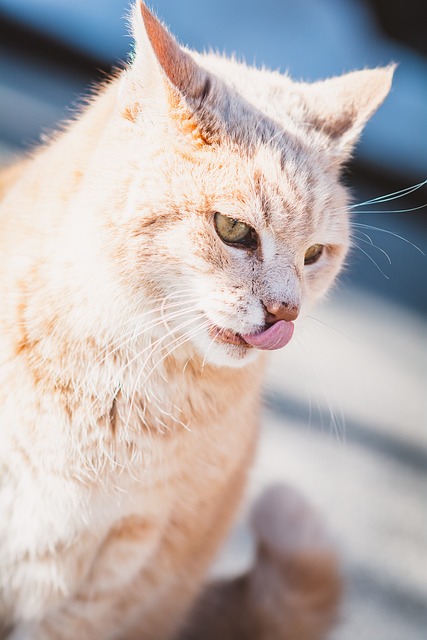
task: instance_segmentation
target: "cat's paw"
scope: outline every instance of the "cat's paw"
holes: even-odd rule
[[[269,549],[283,556],[291,555],[301,552],[329,552],[333,550],[332,541],[326,529],[321,516],[302,494],[292,487],[284,484],[277,484],[269,487],[265,490],[255,505],[252,514],[252,525],[259,542]]]

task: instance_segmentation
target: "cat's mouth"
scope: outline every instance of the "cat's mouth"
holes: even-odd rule
[[[231,330],[218,327],[219,326],[212,325],[209,330],[210,336],[217,342],[229,344],[242,346],[247,348],[251,348],[251,345],[246,342],[240,334],[232,332]]]
[[[281,320],[273,324],[268,325],[256,332],[247,334],[242,334],[236,333],[230,330],[213,325],[209,330],[210,336],[217,342],[245,347],[249,349],[253,347],[263,350],[275,350],[283,347],[288,344],[292,337],[294,329],[294,323]]]

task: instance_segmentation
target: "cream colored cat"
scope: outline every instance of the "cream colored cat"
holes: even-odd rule
[[[133,23],[137,47],[133,63],[101,90],[85,111],[48,145],[1,174],[0,246],[0,619],[4,637],[29,640],[168,639],[177,637],[226,639],[311,640],[322,637],[336,612],[341,586],[335,559],[314,513],[296,493],[276,486],[257,505],[253,522],[260,542],[254,571],[232,582],[210,586],[191,613],[216,550],[226,534],[239,502],[256,443],[264,351],[287,345],[302,316],[329,287],[343,263],[349,244],[348,195],[339,180],[340,166],[347,159],[364,123],[388,94],[393,69],[366,70],[309,85],[213,55],[201,55],[181,48],[144,5],[136,4]]]

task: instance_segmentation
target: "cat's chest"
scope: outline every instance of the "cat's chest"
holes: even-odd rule
[[[102,463],[105,482],[109,493],[120,496],[120,516],[145,511],[151,501],[160,509],[168,509],[168,505],[183,496],[209,494],[239,462],[240,452],[252,437],[257,424],[258,406],[258,380],[244,386],[237,381],[233,384],[208,378],[197,385],[177,383],[171,378],[168,384],[157,387],[155,397],[142,393],[134,393],[131,406],[123,397],[117,397],[114,410],[115,418],[105,459]]]
[[[138,522],[138,530],[150,532],[150,539],[146,540],[146,533],[141,538],[141,553],[145,554],[146,548],[151,548],[178,516],[185,519],[198,512],[206,504],[216,504],[217,495],[222,493],[237,469],[242,468],[242,462],[255,439],[256,425],[256,416],[245,415],[242,421],[228,420],[206,423],[199,429],[186,430],[182,427],[173,431],[154,432],[144,438],[143,446],[134,441],[134,453],[125,465],[112,461],[105,466],[102,474],[92,487],[87,505],[87,517],[85,527],[105,541],[129,522]]]
[[[116,480],[125,475],[134,480],[136,485],[140,485],[146,490],[160,482],[167,483],[174,483],[175,491],[178,482],[184,482],[191,475],[192,482],[199,471],[205,475],[221,474],[235,455],[240,443],[248,437],[252,426],[256,421],[256,398],[228,406],[213,406],[207,401],[202,412],[197,409],[191,397],[163,403],[161,409],[144,406],[137,396],[126,420],[118,419],[115,425],[115,454],[118,461]],[[128,407],[124,408],[122,412],[118,406],[118,414],[125,415]]]
[[[259,403],[260,386],[264,364],[262,360],[248,370],[220,370],[216,368],[193,369],[189,366],[184,376],[180,368],[166,370],[148,385],[139,388],[131,383],[128,389],[117,394],[108,412],[110,434],[113,446],[122,446],[121,455],[138,456],[145,461],[143,466],[150,467],[150,460],[163,460],[166,464],[192,457],[196,453],[203,456],[203,451],[223,450],[235,440],[236,434],[245,429],[245,424],[255,416]],[[128,448],[127,454],[123,447]]]
[[[171,367],[153,380],[151,386],[137,385],[133,379],[127,388],[122,387],[120,393],[114,393],[88,418],[93,405],[78,407],[73,416],[72,428],[64,431],[63,455],[55,458],[56,471],[51,483],[55,488],[59,506],[69,497],[70,511],[77,510],[70,518],[74,521],[76,536],[81,529],[96,530],[101,539],[124,518],[133,517],[166,522],[174,505],[184,503],[195,509],[200,500],[209,501],[239,463],[242,452],[253,437],[257,422],[260,368],[244,371],[221,371],[206,367],[201,375],[200,368],[191,369],[191,363],[183,374],[182,367]],[[63,483],[58,483],[57,478],[63,476]],[[63,535],[69,535],[69,525]]]

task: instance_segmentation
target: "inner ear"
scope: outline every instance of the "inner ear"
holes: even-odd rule
[[[343,161],[348,157],[360,134],[365,124],[381,104],[389,92],[395,66],[391,66],[384,68],[365,70],[355,72],[309,85],[300,85],[305,103],[309,122],[328,139],[328,145],[339,161]]]
[[[140,52],[143,56],[148,45],[149,45],[161,69],[169,81],[179,92],[184,98],[191,100],[206,99],[210,83],[206,72],[200,68],[190,55],[181,47],[163,24],[150,12],[144,3],[139,2],[139,12],[142,19],[142,23],[134,25],[134,31]]]

